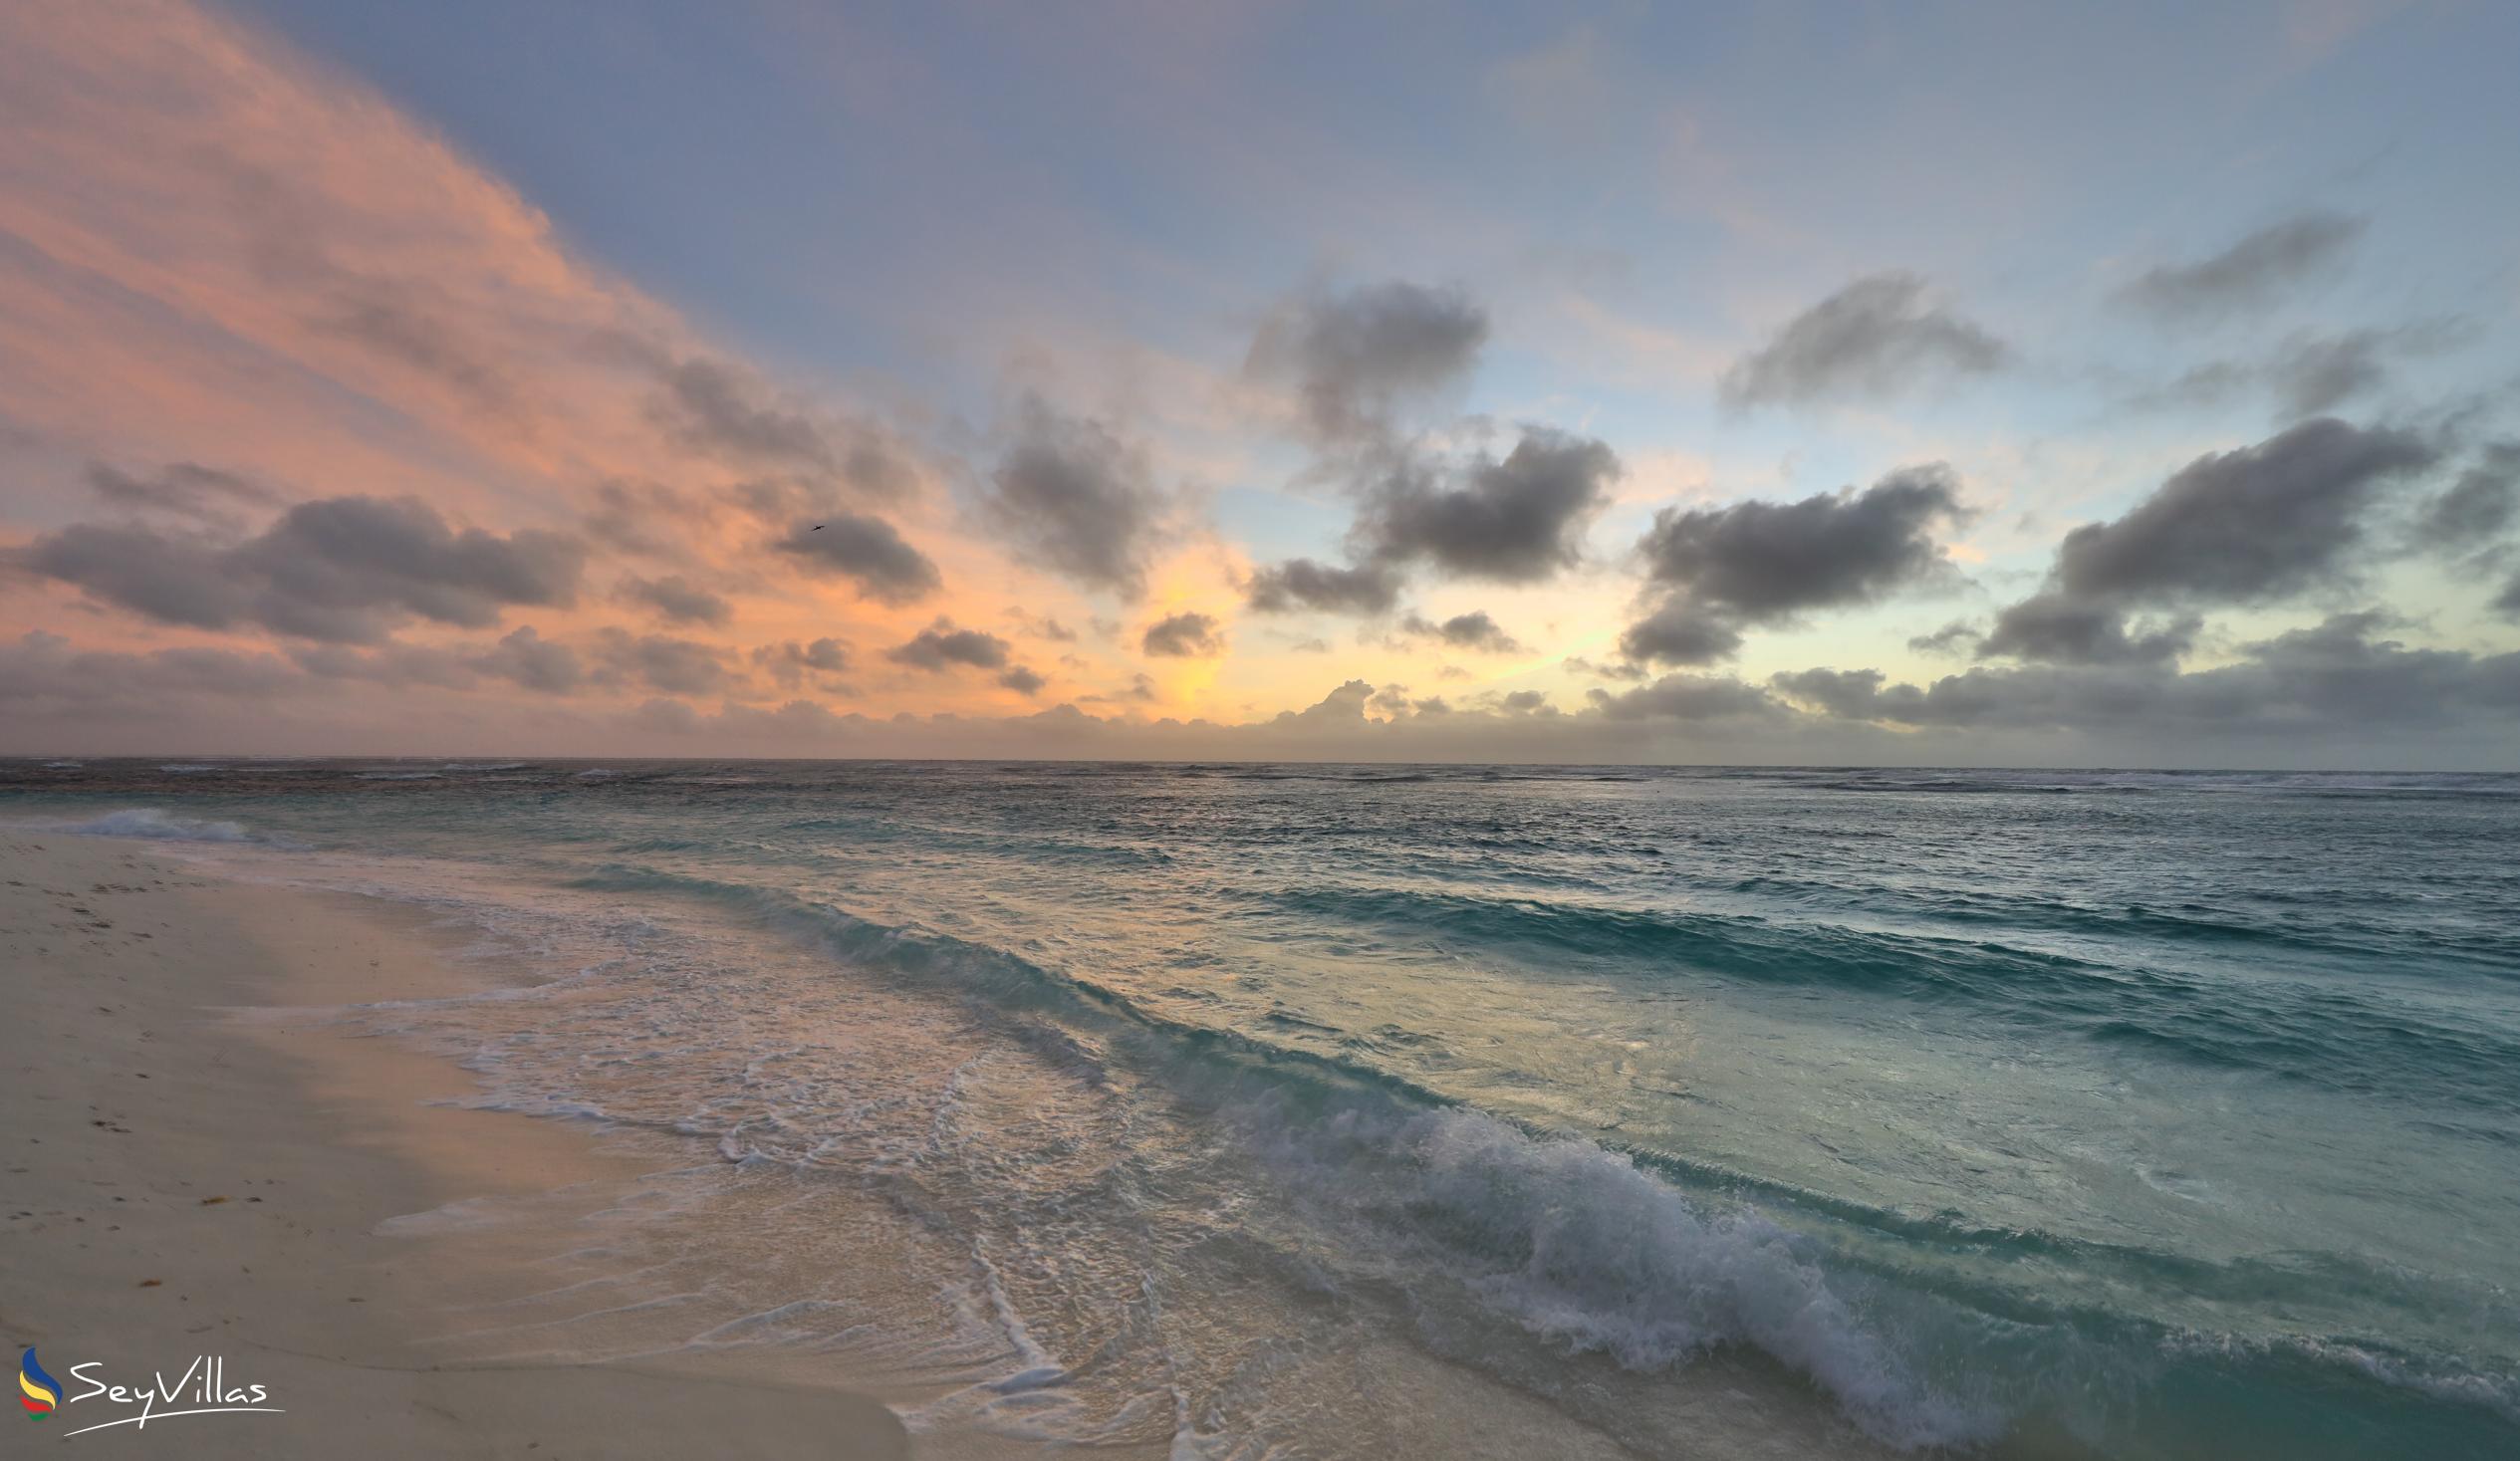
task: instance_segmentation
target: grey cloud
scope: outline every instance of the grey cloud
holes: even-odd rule
[[[412,615],[471,628],[494,624],[508,606],[566,606],[574,602],[585,556],[582,544],[565,535],[525,529],[504,537],[471,527],[456,532],[431,508],[417,500],[345,497],[297,504],[259,536],[230,547],[144,528],[78,525],[38,537],[16,556],[22,568],[78,586],[92,597],[165,622],[217,629],[251,624],[318,640],[365,642],[378,639]]]
[[[1810,609],[1870,603],[1894,591],[1949,572],[1949,564],[1931,534],[1935,526],[1966,521],[1955,474],[1939,463],[1893,471],[1860,493],[1851,488],[1790,503],[1749,501],[1722,508],[1659,511],[1639,545],[1650,583],[1682,592],[1701,605],[1753,622],[1770,621]]]
[[[131,474],[103,463],[92,464],[87,475],[90,485],[100,498],[118,506],[139,510],[155,510],[193,518],[216,520],[224,516],[224,508],[266,506],[276,503],[279,495],[268,488],[232,473],[187,462],[169,464],[147,477]]]
[[[827,675],[845,672],[851,664],[848,645],[827,635],[804,644],[794,640],[757,646],[750,652],[751,661],[784,687],[792,688],[800,684],[809,673]]]
[[[1363,721],[1367,704],[1374,692],[1374,685],[1362,679],[1351,679],[1331,691],[1319,702],[1300,711],[1282,711],[1269,723],[1279,727],[1294,729],[1310,729],[1359,724]]]
[[[580,685],[584,674],[578,656],[568,646],[542,639],[534,627],[527,624],[486,646],[436,646],[389,641],[366,648],[328,642],[296,645],[287,651],[289,660],[317,679],[364,681],[396,688],[474,689],[485,676],[545,694],[564,694]]]
[[[1721,508],[1660,509],[1638,546],[1649,588],[1661,602],[1623,634],[1622,652],[1635,662],[1682,665],[1708,664],[1737,652],[1746,626],[1784,622],[1809,609],[1873,603],[1900,590],[1957,577],[1932,532],[1967,520],[1956,477],[1945,465],[1935,464],[1893,470],[1860,493],[1852,487],[1787,503],[1748,501]]]
[[[1185,611],[1166,616],[1144,630],[1141,642],[1142,651],[1151,655],[1177,657],[1208,657],[1223,653],[1226,646],[1217,620],[1212,615]]]
[[[1630,690],[1616,693],[1596,687],[1587,696],[1596,711],[1613,720],[1671,720],[1691,722],[1776,718],[1785,710],[1767,691],[1729,676],[1671,673]]]
[[[818,415],[780,398],[760,379],[724,362],[695,358],[664,365],[655,413],[660,424],[685,447],[737,464],[802,471],[877,500],[896,500],[914,491],[920,474],[913,453],[889,433],[866,421],[830,413]]]
[[[1510,692],[1496,699],[1495,705],[1502,712],[1515,715],[1554,715],[1560,713],[1549,703],[1545,692],[1527,689]]]
[[[1648,671],[1638,662],[1599,662],[1580,656],[1569,656],[1563,662],[1566,668],[1576,672],[1624,681],[1640,681],[1648,677]]]
[[[36,575],[78,585],[90,598],[117,605],[158,621],[207,628],[222,628],[257,620],[257,586],[226,551],[196,539],[163,536],[154,529],[74,524],[57,532],[38,536],[15,556],[18,566]],[[359,633],[325,637],[376,637],[374,624],[366,624]]]
[[[727,688],[731,677],[717,647],[691,640],[661,635],[632,635],[619,628],[609,626],[598,631],[595,653],[605,668],[599,678],[607,682],[638,682],[669,694],[706,694]]]
[[[512,423],[527,415],[516,385],[491,364],[498,352],[480,336],[481,313],[426,275],[387,275],[345,265],[328,245],[337,229],[326,208],[294,179],[268,168],[204,154],[196,161],[230,188],[230,201],[245,229],[248,260],[259,275],[306,303],[300,317],[314,329],[363,348],[375,356],[420,371],[453,388],[477,409]]]
[[[625,578],[616,591],[625,599],[651,609],[668,620],[677,623],[724,624],[732,617],[731,605],[719,595],[691,584],[683,576],[676,575],[654,580],[633,576]]]
[[[2392,333],[2375,330],[2360,330],[2341,335],[2300,341],[2269,368],[2285,410],[2296,416],[2315,415],[2374,388],[2386,380]]]
[[[1929,633],[1910,637],[1906,642],[1909,649],[1927,653],[1955,653],[1962,643],[1983,639],[1983,632],[1965,620],[1954,620]]]
[[[84,715],[96,717],[99,724],[129,725],[142,719],[162,723],[188,699],[240,701],[261,705],[300,690],[306,682],[290,662],[277,655],[191,647],[136,653],[75,649],[58,636],[30,630],[13,643],[0,644],[0,701],[11,713],[0,717],[0,728],[32,723],[38,715]]]
[[[830,515],[822,525],[799,524],[775,547],[801,559],[818,570],[837,573],[853,581],[862,595],[893,607],[915,602],[941,590],[943,580],[935,564],[917,549],[905,541],[892,525],[878,518],[846,513]]]
[[[2173,474],[2143,502],[2114,523],[2079,526],[2061,544],[2056,569],[2058,587],[2074,598],[2251,603],[2295,593],[2331,577],[2364,542],[2364,514],[2385,481],[2433,464],[2437,450],[2410,432],[2387,428],[2359,428],[2329,417],[2300,424],[2253,446],[2202,456]]]
[[[691,497],[659,483],[615,479],[598,484],[593,493],[594,503],[584,516],[584,527],[591,537],[626,553],[656,559],[678,559],[687,554],[681,527],[700,514]]]
[[[1770,683],[1796,700],[1820,707],[1825,713],[1851,720],[1884,719],[1882,691],[1887,677],[1876,669],[1842,671],[1832,668],[1813,668],[1771,675]]]
[[[1017,665],[1009,668],[998,677],[998,684],[1028,696],[1038,693],[1048,683],[1043,676],[1028,667]]]
[[[1439,623],[1414,613],[1407,615],[1400,624],[1400,631],[1408,636],[1434,638],[1450,646],[1482,652],[1501,653],[1519,652],[1525,647],[1498,625],[1485,610],[1475,610],[1449,617]]]
[[[1127,689],[1106,693],[1091,694],[1079,697],[1085,703],[1147,703],[1159,699],[1155,683],[1150,675],[1140,671],[1133,674],[1131,684]]]
[[[1352,567],[1329,566],[1303,557],[1256,571],[1246,590],[1248,606],[1257,612],[1269,613],[1311,609],[1335,612],[1378,613],[1388,611],[1395,605],[1402,586],[1399,573],[1389,564],[1373,563]]]
[[[2264,736],[2446,726],[2481,715],[2499,717],[2520,711],[2520,653],[2480,657],[2463,651],[2416,649],[2377,636],[2388,616],[2369,611],[2332,615],[2321,623],[2245,646],[2245,658],[2230,665],[2181,674],[2162,662],[2039,665],[2008,669],[1975,668],[1924,687],[1887,684],[1877,671],[1807,670],[1773,677],[1776,686],[1839,717],[1920,727],[2057,729],[2090,733],[2181,727],[2183,735],[2215,731]]]
[[[2121,297],[2138,308],[2162,317],[2215,316],[2263,306],[2337,261],[2365,230],[2365,220],[2329,211],[2310,211],[2254,231],[2221,252],[2187,264],[2154,266],[2129,284]]]
[[[1133,599],[1143,592],[1145,554],[1158,525],[1164,499],[1154,484],[1143,452],[1125,442],[1099,421],[1061,416],[1035,397],[1023,403],[1017,436],[991,480],[982,511],[1022,556],[1091,588],[1110,589]]]
[[[761,383],[721,363],[695,358],[667,366],[663,375],[665,417],[686,443],[748,459],[758,459],[795,466],[828,467],[833,453],[814,423],[801,412],[769,402]]]
[[[466,689],[477,683],[477,665],[458,652],[436,647],[388,642],[374,648],[358,649],[335,643],[303,644],[289,650],[291,660],[313,675],[330,679],[360,679],[392,686],[418,685],[444,689]]]
[[[1744,635],[1729,618],[1707,612],[1683,598],[1664,603],[1643,618],[1630,625],[1621,637],[1620,652],[1634,664],[1700,665],[1727,658],[1739,651]]]
[[[1290,381],[1297,390],[1309,430],[1326,443],[1371,439],[1388,430],[1390,413],[1405,399],[1434,391],[1469,374],[1489,334],[1487,313],[1462,290],[1433,288],[1397,281],[1346,292],[1316,294],[1280,309],[1262,324],[1246,365],[1253,374]]]
[[[2191,646],[2201,622],[2191,614],[2131,633],[2124,610],[2114,606],[2046,592],[2011,606],[2000,611],[1993,631],[1977,645],[1980,657],[2004,656],[2063,663],[2156,662],[2177,658]]]
[[[523,625],[503,637],[492,648],[475,657],[471,663],[481,672],[502,678],[529,689],[554,694],[564,693],[577,687],[584,675],[578,656],[569,646],[541,638],[533,626]]]
[[[2483,461],[2463,474],[2455,484],[2422,506],[2415,524],[2416,541],[2424,547],[2455,552],[2471,552],[2489,545],[2520,519],[2520,444],[2498,443],[2486,449]]]
[[[2493,601],[2490,607],[2496,614],[2520,622],[2520,574],[2515,574]]]
[[[1607,502],[1609,486],[1623,471],[1616,454],[1603,442],[1533,426],[1502,461],[1482,455],[1454,472],[1422,462],[1403,462],[1372,490],[1354,534],[1370,559],[1389,563],[1428,562],[1447,575],[1505,583],[1541,582],[1580,562],[1582,529]]]
[[[891,661],[930,671],[940,671],[956,665],[1002,670],[1009,666],[1013,646],[1001,637],[981,630],[956,628],[948,619],[940,619],[908,641],[884,650],[885,657]]]
[[[1005,610],[1005,616],[1028,632],[1053,642],[1072,643],[1078,641],[1079,633],[1052,616],[1033,614],[1019,608],[1011,607]]]
[[[2329,411],[2349,400],[2375,393],[2386,385],[2400,359],[2441,352],[2461,340],[2460,329],[2442,321],[2385,329],[2365,328],[2334,334],[2294,332],[2255,360],[2219,360],[2189,369],[2167,385],[2134,394],[2129,404],[2145,409],[2209,407],[2225,403],[2247,392],[2262,391],[2273,397],[2280,419],[2290,420]]]
[[[2409,432],[2320,418],[2297,425],[2252,446],[2201,456],[2172,474],[2150,495],[2115,522],[2082,525],[2065,535],[2046,589],[2004,610],[1978,654],[2078,665],[2162,663],[2184,654],[2200,626],[2192,614],[2130,630],[2129,609],[2146,605],[2176,608],[2267,603],[2344,581],[2368,543],[2367,518],[2385,484],[2437,462],[2438,449]]]
[[[1884,272],[1856,280],[1786,324],[1771,342],[1734,362],[1719,379],[1719,397],[1734,409],[1769,403],[1794,405],[1840,396],[1885,396],[1904,391],[1927,379],[1988,373],[2011,361],[2012,349],[1985,329],[1945,308],[1927,303],[1927,281],[1909,272]]]
[[[320,292],[326,307],[310,316],[314,327],[441,380],[491,415],[520,418],[525,409],[515,384],[491,364],[486,351],[455,323],[458,312],[433,285],[417,280],[388,278],[329,267],[330,280]]]

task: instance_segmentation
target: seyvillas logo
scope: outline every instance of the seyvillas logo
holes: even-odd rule
[[[286,1412],[270,1403],[268,1389],[259,1383],[232,1384],[223,1356],[197,1356],[171,1380],[163,1369],[152,1373],[149,1385],[117,1384],[97,1376],[105,1361],[88,1361],[68,1366],[68,1375],[81,1389],[66,1396],[62,1386],[38,1361],[35,1348],[29,1347],[21,1359],[21,1402],[32,1420],[43,1421],[62,1407],[102,1399],[108,1410],[75,1412],[69,1418],[90,1422],[64,1432],[62,1439],[126,1425],[144,1430],[149,1423],[181,1417]],[[114,1414],[114,1406],[137,1408],[133,1413]],[[90,1419],[101,1412],[114,1418]]]
[[[39,1364],[35,1348],[29,1347],[23,1354],[21,1364],[21,1403],[33,1421],[43,1421],[57,1409],[61,1396],[61,1385]]]

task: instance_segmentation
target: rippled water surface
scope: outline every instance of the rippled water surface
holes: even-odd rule
[[[1470,1371],[1527,1423],[1657,1456],[1951,1446],[2017,1454],[2156,1457],[2520,1455],[2520,778],[2361,775],[920,764],[239,763],[0,763],[0,817],[180,844],[276,875],[438,902],[533,942],[576,976],[521,998],[414,1015],[412,1031],[463,1052],[499,1102],[600,1117],[710,1145],[742,1173],[821,1182],[910,1221],[940,1289],[1014,1358],[953,1403],[1015,1433],[1168,1442],[1179,1455],[1332,1454],[1390,1407],[1340,1353]],[[827,1236],[729,1198],[687,1212],[754,1283]]]

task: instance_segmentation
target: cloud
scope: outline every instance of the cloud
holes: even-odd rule
[[[639,683],[670,694],[708,694],[728,689],[733,679],[717,646],[678,637],[659,635],[634,635],[619,627],[607,626],[597,630],[594,655],[603,667],[598,677],[603,684]]]
[[[1500,627],[1485,610],[1475,610],[1450,617],[1438,623],[1414,613],[1407,615],[1398,627],[1404,636],[1436,639],[1449,646],[1487,653],[1520,653],[1526,647]]]
[[[1168,615],[1149,626],[1143,633],[1140,647],[1149,655],[1176,657],[1212,657],[1223,653],[1226,647],[1217,619],[1205,613],[1185,611]]]
[[[2232,664],[2182,674],[2159,661],[2035,665],[2009,669],[1975,668],[1924,687],[1889,684],[1878,671],[1807,670],[1772,676],[1772,684],[1839,717],[1916,727],[2051,729],[2094,735],[2129,732],[2267,737],[2301,734],[2348,738],[2504,720],[2520,709],[2520,652],[2481,657],[2464,651],[2411,648],[2377,636],[2389,615],[2368,610],[2345,613],[2244,646],[2244,657]]]
[[[1255,376],[1290,383],[1296,391],[1307,429],[1319,441],[1337,444],[1378,438],[1389,429],[1391,415],[1400,404],[1467,377],[1490,332],[1486,312],[1462,290],[1394,281],[1339,293],[1318,292],[1279,308],[1261,325],[1245,366]]]
[[[1768,344],[1737,359],[1717,383],[1721,401],[1735,409],[1764,404],[1800,405],[1836,397],[1884,397],[1907,391],[1925,380],[1988,373],[2010,362],[2011,347],[1973,322],[1926,301],[1927,281],[1910,273],[1887,272],[1860,278],[1787,323]]]
[[[414,616],[470,628],[494,624],[510,606],[564,607],[574,603],[585,555],[577,539],[539,530],[522,530],[504,537],[476,528],[452,529],[434,509],[414,499],[344,497],[297,504],[258,536],[231,547],[143,527],[79,524],[38,537],[14,555],[19,566],[37,575],[76,585],[92,598],[163,622],[213,629],[255,626],[317,640],[373,642]]]
[[[2492,544],[2520,519],[2520,442],[2489,445],[2481,462],[2464,473],[2454,485],[2423,505],[2413,528],[2418,546],[2455,553],[2472,552]]]
[[[1660,603],[1622,637],[1623,652],[1639,663],[1701,664],[1729,656],[1741,646],[1744,626],[1784,622],[1807,610],[1873,603],[1902,590],[1957,577],[1933,533],[1937,526],[1963,523],[1971,516],[1960,500],[1958,479],[1946,465],[1933,464],[1893,470],[1860,493],[1851,487],[1789,503],[1747,501],[1720,508],[1660,509],[1638,545],[1649,591]]]
[[[0,717],[0,726],[42,715],[82,711],[114,721],[164,721],[172,708],[197,700],[267,701],[294,692],[304,680],[289,660],[270,653],[187,647],[135,653],[76,649],[58,635],[29,631],[12,644],[0,645],[0,705],[9,706],[13,714]]]
[[[2216,316],[2262,308],[2340,259],[2366,229],[2365,220],[2334,212],[2312,210],[2254,231],[2217,254],[2186,264],[2153,266],[2125,287],[2120,297],[2136,308],[2168,319]]]
[[[2131,632],[2123,609],[2048,592],[2008,607],[1998,614],[1994,630],[1978,642],[1977,653],[1982,657],[2008,656],[2041,661],[2088,664],[2166,661],[2186,653],[2201,625],[2193,614]]]
[[[914,454],[891,434],[866,422],[829,410],[817,412],[799,402],[783,399],[753,372],[730,362],[694,357],[663,365],[654,414],[661,425],[684,446],[735,465],[800,470],[874,500],[898,500],[915,491],[920,475]]]
[[[2134,395],[2130,403],[2143,409],[2218,407],[2247,391],[2261,390],[2272,396],[2283,420],[2325,413],[2352,399],[2376,393],[2388,383],[2398,360],[2437,353],[2457,344],[2461,334],[2455,326],[2436,322],[2386,329],[2366,328],[2335,334],[2296,331],[2254,361],[2214,361],[2190,369],[2168,384]]]
[[[2520,621],[2520,574],[2515,574],[2491,603],[2490,608],[2494,612],[2503,617]]]
[[[2332,578],[2365,542],[2364,516],[2384,483],[2434,464],[2438,450],[2412,433],[2391,428],[2359,428],[2331,417],[2302,423],[2252,446],[2201,456],[2175,472],[2145,500],[2116,522],[2077,527],[2061,543],[2054,573],[2059,589],[2076,599],[2254,604],[2296,593]]]
[[[1143,594],[1146,549],[1156,530],[1164,498],[1153,484],[1145,456],[1098,421],[1058,415],[1036,397],[1025,399],[1016,439],[1002,460],[982,501],[982,511],[1023,557],[1089,588],[1112,590],[1132,599]]]
[[[1963,523],[1970,515],[1960,501],[1958,477],[1938,463],[1895,470],[1860,492],[1851,487],[1789,503],[1747,501],[1721,508],[1659,510],[1638,546],[1651,584],[1684,592],[1695,602],[1752,622],[1773,620],[1810,609],[1867,603],[1950,571],[1948,560],[1931,535],[1937,525]]]
[[[1044,677],[1028,667],[1017,665],[1009,668],[999,675],[997,682],[1002,686],[1028,696],[1036,694],[1048,683]]]
[[[1390,564],[1427,563],[1448,576],[1512,584],[1539,582],[1581,562],[1583,529],[1608,502],[1609,487],[1624,471],[1615,453],[1602,441],[1531,426],[1502,461],[1482,454],[1454,470],[1414,459],[1399,463],[1372,491],[1352,534],[1369,560]]]
[[[2166,478],[2156,490],[2117,521],[2077,526],[2062,541],[2046,588],[2003,610],[1977,654],[2077,665],[2164,663],[2185,654],[2201,626],[2193,612],[2130,628],[2132,608],[2266,604],[2347,581],[2369,541],[2367,519],[2384,485],[2436,464],[2439,450],[2413,433],[2392,428],[2359,428],[2330,417],[2299,424],[2252,446],[2200,456]]]
[[[1683,597],[1665,602],[1622,632],[1619,651],[1634,664],[1701,665],[1727,658],[1738,652],[1743,642],[1743,632],[1728,616],[1699,608]]]
[[[1887,676],[1875,669],[1845,671],[1822,667],[1774,674],[1769,682],[1795,700],[1818,707],[1825,713],[1849,720],[1874,720],[1894,718],[1894,713],[1884,708],[1890,702],[1882,695]],[[1900,706],[1909,703],[1910,696],[1893,697]]]
[[[2302,340],[2270,368],[2270,376],[2287,413],[2304,417],[2327,411],[2348,399],[2379,386],[2388,377],[2387,358],[2394,333],[2365,329],[2341,335]]]
[[[1009,607],[1005,611],[1005,616],[1028,632],[1047,640],[1062,643],[1074,643],[1080,638],[1078,632],[1053,616],[1034,614],[1018,607]]]
[[[851,659],[848,646],[838,639],[826,636],[807,643],[792,640],[756,646],[750,653],[751,662],[783,687],[795,689],[811,675],[835,675],[849,670]]]
[[[893,526],[878,518],[845,513],[832,515],[821,525],[800,523],[775,547],[799,558],[817,570],[838,574],[853,581],[862,596],[896,607],[922,600],[942,589],[941,573],[929,558],[904,540]]]
[[[1325,565],[1304,557],[1256,571],[1246,589],[1247,603],[1256,612],[1277,613],[1305,609],[1369,614],[1386,612],[1395,606],[1403,584],[1399,572],[1390,564],[1373,563],[1351,567]]]
[[[1320,701],[1301,710],[1282,711],[1269,723],[1282,728],[1317,728],[1327,726],[1349,726],[1362,723],[1375,687],[1364,679],[1350,679],[1331,691]]]
[[[888,660],[928,671],[942,671],[957,664],[988,669],[1007,669],[1011,658],[1012,644],[999,636],[979,630],[956,628],[950,620],[941,618],[909,640],[883,651]]]
[[[1639,663],[1619,661],[1601,662],[1579,656],[1569,656],[1562,661],[1567,669],[1576,673],[1631,682],[1643,680],[1649,677],[1649,671]]]
[[[671,622],[723,625],[732,618],[732,608],[723,597],[691,584],[680,575],[653,580],[632,576],[625,578],[616,590],[623,598],[650,609]]]
[[[1612,692],[1598,687],[1588,692],[1588,699],[1596,710],[1612,720],[1671,720],[1693,722],[1721,720],[1759,720],[1780,718],[1785,711],[1767,691],[1729,676],[1671,673],[1628,691]]]
[[[1925,653],[1953,653],[1965,642],[1973,643],[1983,638],[1983,632],[1965,620],[1954,620],[1929,633],[1910,637],[1906,642],[1908,649]]]
[[[514,630],[472,661],[480,671],[515,683],[525,688],[548,694],[564,694],[576,688],[584,676],[578,655],[569,646],[542,639],[533,626],[523,625]]]
[[[187,462],[172,463],[147,476],[132,475],[101,462],[90,466],[88,482],[99,497],[115,506],[143,511],[158,511],[199,520],[224,521],[228,509],[271,506],[279,501],[278,493],[236,474]]]

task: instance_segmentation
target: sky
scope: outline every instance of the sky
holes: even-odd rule
[[[425,6],[276,0],[28,0],[0,9],[0,753],[926,757],[2520,769],[2520,191],[2507,186],[2520,9],[2484,0],[2257,0],[2231,4],[1175,5],[444,0]]]

